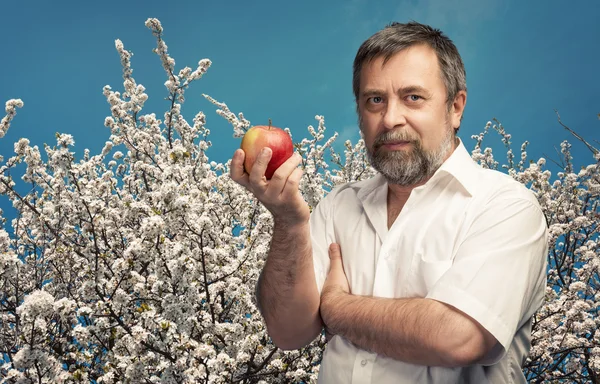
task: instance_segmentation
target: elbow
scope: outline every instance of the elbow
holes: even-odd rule
[[[296,338],[290,337],[290,334],[286,335],[282,332],[275,332],[271,327],[267,327],[267,333],[274,345],[280,349],[287,351],[299,349],[303,347],[302,343]]]
[[[442,365],[452,368],[468,366],[479,364],[487,357],[490,352],[498,343],[497,339],[485,328],[476,320],[465,313],[448,305],[445,306],[451,310],[452,316],[446,317],[440,332],[437,347],[440,353]]]
[[[300,343],[294,340],[278,339],[275,338],[271,336],[271,339],[274,345],[278,348],[284,351],[291,351],[298,350],[306,346],[309,343]]]
[[[298,350],[308,345],[316,339],[321,334],[323,327],[323,323],[318,313],[316,316],[301,322],[296,322],[291,328],[287,322],[266,322],[267,333],[271,339],[274,345],[283,350]]]
[[[304,332],[296,332],[292,334],[288,332],[276,332],[268,328],[267,327],[267,332],[274,345],[280,349],[286,351],[298,350],[310,344],[321,332],[321,328],[312,327],[312,329],[308,329]]]
[[[461,335],[459,335],[450,343],[446,344],[447,367],[463,367],[478,364],[484,359],[496,344],[497,340],[486,330],[478,326],[474,326],[469,332],[465,332]]]
[[[284,321],[280,318],[263,317],[267,333],[274,345],[280,349],[286,351],[297,350],[302,348],[313,342],[322,331],[323,324],[321,319],[317,312],[317,315],[301,319],[296,318],[296,321]]]
[[[462,346],[459,346],[451,351],[448,352],[448,356],[447,360],[448,362],[447,366],[452,368],[470,366],[476,364],[484,358],[487,352],[476,345],[470,343]]]

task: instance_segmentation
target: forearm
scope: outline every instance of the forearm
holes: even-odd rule
[[[308,223],[292,227],[286,226],[276,221],[267,259],[257,285],[257,299],[259,307],[267,325],[268,331],[275,344],[284,349],[297,349],[309,343],[318,335],[322,328],[322,323],[319,312],[320,297],[316,285],[312,257],[312,250],[309,227]]]
[[[464,335],[474,335],[471,322],[441,303],[433,300],[420,298],[402,299],[393,299],[369,297],[346,294],[340,296],[336,309],[325,319],[330,332],[344,337],[359,347],[397,360],[420,365],[453,367],[467,365],[480,358],[473,346],[483,341],[476,339],[472,340]]]

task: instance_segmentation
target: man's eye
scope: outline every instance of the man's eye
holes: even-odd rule
[[[411,95],[409,97],[411,102],[412,101],[418,101],[422,99],[420,96],[416,95]]]
[[[383,101],[382,97],[376,96],[375,97],[371,97],[371,102],[377,104],[381,103]]]

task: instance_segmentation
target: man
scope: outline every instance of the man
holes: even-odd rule
[[[238,150],[233,156],[231,178],[252,191],[274,216],[274,231],[270,251],[257,286],[257,300],[273,342],[283,349],[297,349],[309,343],[325,328],[332,336],[324,353],[319,375],[319,383],[525,383],[521,368],[530,348],[532,316],[544,300],[547,232],[544,215],[532,193],[504,173],[481,168],[473,161],[457,135],[467,97],[464,65],[455,46],[443,33],[428,26],[413,22],[405,24],[393,23],[363,42],[355,58],[353,84],[360,126],[370,161],[378,173],[373,179],[346,184],[331,191],[311,213],[298,191],[300,157],[295,155],[281,166],[269,182],[263,175],[271,153],[267,148],[248,176],[243,169],[244,151]]]

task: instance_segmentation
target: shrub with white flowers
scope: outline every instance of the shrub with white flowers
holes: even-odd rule
[[[148,19],[145,23],[157,39],[156,51],[166,72],[169,107],[162,117],[142,112],[148,96],[132,76],[131,54],[118,39],[115,44],[123,67],[123,92],[103,87],[111,111],[104,123],[111,133],[100,154],[92,155],[87,149],[80,161],[73,155],[74,137],[57,133],[56,145],[39,148],[23,137],[14,145],[14,157],[0,157],[0,193],[10,200],[17,214],[9,231],[0,228],[0,383],[315,383],[326,338],[322,336],[299,351],[281,351],[272,344],[255,304],[254,288],[268,250],[273,223],[270,213],[248,192],[229,178],[229,165],[210,161],[206,153],[211,145],[204,112],[197,113],[190,124],[180,113],[185,91],[211,67],[210,59],[200,60],[196,69],[186,67],[178,71],[163,39],[163,28],[157,19]],[[593,163],[575,174],[568,142],[562,144],[563,170],[552,183],[544,159],[528,163],[524,143],[520,161],[516,165],[509,147],[507,172],[535,192],[545,211],[551,230],[547,301],[535,318],[533,348],[524,370],[531,382],[599,382],[600,352],[596,303],[600,300],[597,247],[598,199],[600,188],[596,150]],[[312,209],[335,185],[372,177],[376,172],[368,165],[363,141],[345,143],[345,153],[337,154],[332,146],[338,134],[326,138],[324,117],[316,115],[317,127],[308,126],[308,137],[295,142],[296,151],[303,156],[301,192]],[[499,168],[490,149],[482,149],[481,142],[491,127],[500,133],[508,148],[511,139],[498,122],[488,124],[476,140],[473,159],[485,167]],[[231,112],[226,104],[204,95],[233,126],[234,137],[241,137],[251,124],[243,115]],[[0,121],[0,138],[5,134],[23,101],[10,99],[6,104],[6,116]],[[27,193],[18,193],[17,182],[30,186]],[[17,165],[25,166],[19,181],[15,178]]]

